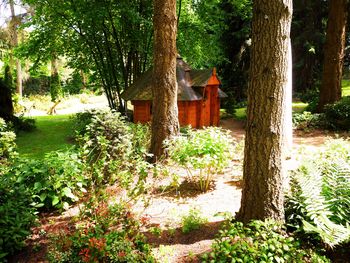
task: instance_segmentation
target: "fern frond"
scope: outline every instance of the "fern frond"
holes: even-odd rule
[[[335,223],[329,219],[333,214],[331,210],[331,203],[322,195],[323,179],[322,173],[318,167],[314,164],[309,164],[305,169],[304,173],[298,173],[295,177],[301,189],[301,197],[303,197],[307,215],[311,221],[310,223],[303,219],[303,227],[305,231],[317,233],[325,243],[331,247],[350,240],[350,227]]]

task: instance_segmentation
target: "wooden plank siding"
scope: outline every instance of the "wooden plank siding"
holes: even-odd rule
[[[219,79],[214,75],[209,79],[207,87],[200,88],[196,91],[204,95],[202,100],[186,101],[178,101],[178,114],[179,122],[181,126],[185,126],[190,125],[194,128],[198,128],[210,126],[218,126],[220,119],[220,109],[219,86]],[[132,103],[134,107],[134,113],[133,115],[135,123],[146,123],[151,121],[151,101],[145,100],[133,100]]]

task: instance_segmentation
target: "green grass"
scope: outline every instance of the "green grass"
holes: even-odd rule
[[[35,117],[37,129],[31,132],[22,132],[18,134],[16,142],[18,149],[17,149],[20,156],[30,158],[41,158],[47,153],[51,151],[62,150],[67,149],[73,145],[69,142],[69,138],[73,133],[72,129],[73,121],[70,117],[69,119],[70,115],[57,115],[53,116],[43,116]]]
[[[346,79],[342,80],[342,96],[350,96],[350,81],[349,79],[345,80]]]
[[[342,96],[350,96],[350,81],[349,79],[346,79],[342,80]],[[297,102],[293,102],[292,106],[293,108],[293,112],[303,112],[307,105],[308,105],[307,103]],[[246,117],[246,108],[244,107],[245,108],[240,108],[236,109],[236,111],[234,115],[234,118],[240,120],[244,120]]]

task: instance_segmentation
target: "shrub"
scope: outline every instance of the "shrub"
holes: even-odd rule
[[[252,221],[246,227],[240,222],[230,222],[225,225],[224,229],[219,231],[219,236],[214,242],[212,246],[212,252],[204,255],[202,262],[274,262],[278,263],[283,262],[289,263],[310,262],[309,259],[313,257],[319,260],[313,262],[331,262],[324,257],[315,255],[315,253],[309,250],[303,250],[299,241],[286,233],[284,227],[273,221]]]
[[[14,116],[15,117],[11,120],[10,124],[15,132],[24,131],[28,132],[32,131],[36,128],[35,119],[22,117],[23,116],[18,117]]]
[[[0,164],[1,166],[7,164],[9,160],[15,157],[17,153],[16,152],[16,147],[15,140],[16,136],[15,133],[9,130],[6,123],[5,122],[1,117],[0,119]]]
[[[86,128],[86,133],[78,139],[81,147],[81,157],[87,169],[86,170],[95,186],[100,186],[107,183],[113,183],[118,182],[120,186],[128,187],[136,180],[141,188],[148,173],[148,168],[153,167],[144,160],[147,155],[146,147],[148,134],[146,134],[147,130],[135,125],[129,126],[123,117],[119,113],[110,111],[101,111],[92,116],[91,123]]]
[[[73,128],[74,132],[77,137],[85,135],[85,134],[87,131],[87,126],[91,123],[92,119],[92,118],[97,112],[94,110],[89,110],[91,111],[86,111],[77,113],[72,117],[74,125]]]
[[[200,228],[201,226],[207,222],[207,219],[201,216],[201,214],[200,210],[192,208],[189,212],[188,215],[182,217],[182,231],[185,235],[186,234],[194,230],[196,230]]]
[[[294,113],[293,116],[293,127],[296,129],[302,130],[306,130],[318,128],[322,128],[326,127],[326,124],[324,114],[312,114],[311,112],[305,111],[301,113]]]
[[[30,233],[30,228],[34,223],[36,218],[34,209],[30,204],[32,201],[32,196],[25,185],[20,183],[16,182],[16,177],[12,174],[5,174],[0,176],[0,250],[0,262],[2,262],[7,255],[11,255],[16,251],[21,249],[25,245],[24,241]]]
[[[214,181],[212,177],[214,173],[220,172],[227,166],[229,161],[232,157],[234,147],[233,140],[228,131],[224,131],[223,129],[215,127],[210,127],[200,130],[195,130],[189,129],[187,133],[173,138],[165,143],[169,157],[174,161],[185,168],[186,168],[190,176],[190,179],[196,181],[200,190],[205,191],[209,190],[211,182]],[[197,170],[197,174],[192,174],[191,170]]]
[[[9,173],[14,174],[17,179],[17,183],[25,185],[32,195],[33,199],[33,205],[38,208],[42,207],[49,208],[55,207],[60,209],[67,208],[69,204],[78,200],[78,196],[85,192],[86,180],[83,176],[81,162],[78,157],[78,154],[72,151],[68,151],[66,152],[54,152],[47,154],[43,160],[35,160],[21,159],[17,160],[15,165],[10,169]]]
[[[326,105],[324,110],[325,116],[327,122],[333,129],[348,130],[350,129],[350,96],[345,96],[347,97],[344,97],[339,101],[333,104],[327,105]]]
[[[95,200],[91,199],[85,204],[80,216],[80,223],[76,225],[76,230],[70,235],[65,235],[54,237],[53,242],[49,248],[48,258],[50,262],[130,262],[154,262],[149,245],[145,242],[145,238],[140,232],[140,226],[139,221],[135,220],[131,212],[126,209],[126,204],[121,202],[111,206],[107,204],[106,200],[99,198]]]
[[[309,159],[305,160],[304,164],[292,175],[291,186],[291,192],[287,195],[286,212],[287,223],[301,232],[309,232],[316,233],[322,241],[331,247],[346,242],[350,241],[350,209],[350,142],[339,139],[327,142],[325,150]]]

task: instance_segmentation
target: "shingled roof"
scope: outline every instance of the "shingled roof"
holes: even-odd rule
[[[193,101],[200,100],[204,97],[193,88],[198,87],[205,87],[212,75],[212,69],[198,70],[191,70],[187,63],[184,62],[181,57],[177,57],[177,62],[176,71],[178,87],[178,101]],[[152,80],[152,73],[153,69],[151,68],[143,74],[127,89],[120,96],[125,100],[152,100],[152,90],[151,86]],[[219,89],[219,97],[228,97],[225,93]]]

